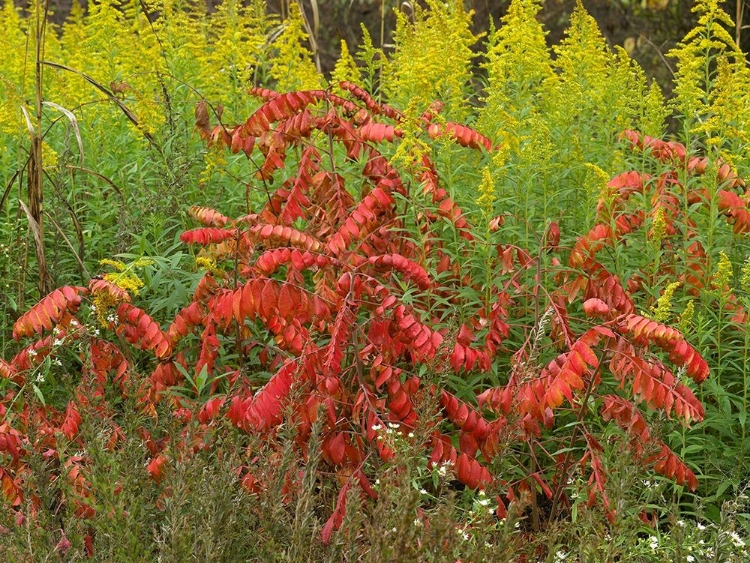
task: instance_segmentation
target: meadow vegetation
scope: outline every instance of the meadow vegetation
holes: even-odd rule
[[[194,3],[168,0],[89,3],[57,28],[38,0],[22,11],[6,0],[0,16],[0,79],[0,278],[4,286],[0,298],[0,553],[9,561],[547,561],[748,561],[750,440],[747,416],[750,387],[750,213],[744,178],[750,177],[750,68],[728,31],[734,24],[717,0],[697,1],[698,24],[667,57],[675,71],[669,100],[622,48],[610,46],[580,1],[562,42],[549,48],[536,0],[513,0],[501,24],[482,37],[471,33],[472,14],[460,0],[431,1],[397,17],[393,46],[378,45],[364,29],[362,45],[341,44],[341,56],[330,77],[317,70],[305,14],[293,1],[281,20],[268,14],[263,1],[226,1],[210,14]]]

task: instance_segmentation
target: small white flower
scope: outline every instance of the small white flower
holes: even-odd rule
[[[90,305],[90,310],[93,312],[97,311],[96,310],[96,306],[93,304]]]
[[[28,356],[33,359],[34,358],[38,355],[36,350],[32,349],[28,351]]]
[[[79,324],[77,320],[73,319],[69,322],[70,326],[75,327],[79,326]]]
[[[418,518],[413,521],[414,526],[418,527],[422,526],[422,521]]]
[[[488,498],[484,498],[476,501],[482,506],[488,506],[490,502],[490,499]]]
[[[378,431],[382,428],[382,425],[378,424],[374,424],[371,428],[372,428],[372,430],[377,432]]]
[[[489,508],[488,510],[488,514],[491,515],[493,515],[495,511],[495,508]]]
[[[397,528],[395,527],[393,527],[391,531],[394,533],[398,532],[397,531]]]
[[[568,553],[562,550],[558,550],[555,555],[555,563],[560,563],[564,561],[568,557]]]
[[[520,528],[520,522],[516,522],[514,527],[517,529]]]
[[[688,563],[692,563],[695,561],[695,557],[691,555],[687,555],[686,558],[686,562]]]
[[[414,434],[413,432],[409,432],[408,434],[408,438],[414,438]]]
[[[44,383],[45,379],[44,375],[41,373],[40,373],[36,376],[35,381],[38,383]]]
[[[659,541],[657,537],[655,536],[650,536],[650,545],[649,545],[652,550],[656,550],[657,549],[659,545]]]
[[[437,470],[439,475],[444,477],[445,475],[446,477],[447,470],[447,466],[444,464],[443,464],[439,466]]]
[[[375,485],[378,486],[380,485],[380,479],[376,479],[375,481]]]
[[[468,541],[470,538],[469,534],[465,531],[462,532],[462,537],[463,541]]]
[[[388,427],[395,430],[396,429],[400,428],[400,425],[397,423],[390,423],[389,421],[388,426]]]
[[[420,494],[424,495],[428,495],[428,493],[424,488],[420,488],[422,489],[419,489]]]
[[[704,531],[706,528],[706,526],[700,523],[699,522],[696,526],[696,528],[700,531]]]
[[[683,528],[687,525],[686,524],[683,520],[679,520],[675,523],[681,528]]]
[[[57,366],[62,367],[62,363],[60,359],[55,359],[54,362]]]
[[[53,342],[53,347],[57,347],[61,346],[64,342],[64,340],[60,339],[54,339]]]
[[[745,543],[740,536],[735,532],[733,531],[728,533],[733,543],[736,547],[742,547],[746,544]]]
[[[99,329],[95,329],[94,333],[96,337],[100,336],[100,331]]]

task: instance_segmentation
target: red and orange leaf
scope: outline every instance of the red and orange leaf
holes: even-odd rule
[[[62,320],[67,313],[74,314],[81,305],[81,294],[89,293],[86,287],[72,286],[65,286],[53,291],[42,299],[15,322],[12,335],[15,340],[20,340],[21,337],[28,336],[50,330]]]
[[[237,234],[237,229],[225,229],[210,227],[205,227],[186,231],[181,234],[180,238],[182,242],[190,244],[198,244],[202,245],[217,244],[232,238],[236,238]]]
[[[230,222],[229,218],[215,210],[211,208],[198,206],[191,206],[188,211],[191,216],[207,227],[223,228]]]

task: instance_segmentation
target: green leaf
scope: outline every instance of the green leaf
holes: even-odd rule
[[[35,394],[42,404],[42,405],[46,407],[46,402],[43,394],[41,390],[36,384],[32,384],[32,388]]]

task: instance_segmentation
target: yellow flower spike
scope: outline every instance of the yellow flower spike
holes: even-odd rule
[[[719,252],[720,256],[716,272],[712,275],[711,284],[715,293],[722,294],[731,292],[730,283],[733,275],[732,264],[727,255],[723,252]]]
[[[667,225],[665,212],[663,207],[659,207],[654,215],[651,234],[651,240],[657,249],[661,247],[661,243],[665,236],[667,231]]]
[[[494,213],[494,204],[496,200],[495,185],[492,175],[489,168],[485,167],[483,171],[482,181],[479,187],[479,195],[476,201],[477,205],[481,208],[486,218],[489,219]]]
[[[733,76],[735,70],[743,81],[747,81],[748,72],[746,68],[744,55],[736,45],[733,38],[723,26],[734,28],[734,24],[728,14],[720,8],[718,0],[698,0],[692,10],[700,15],[697,24],[674,49],[666,55],[677,60],[677,66],[674,95],[671,106],[680,112],[690,127],[691,132],[703,134],[710,138],[715,145],[719,143],[711,137],[721,137],[722,122],[717,111],[723,105],[717,101],[728,96],[735,96],[744,90],[736,83],[728,85],[726,77],[732,77],[729,81],[734,83]],[[717,70],[709,73],[705,70],[715,64]]]
[[[741,273],[740,284],[743,291],[750,294],[750,255],[745,261],[742,268]]]
[[[322,84],[322,76],[318,72],[312,60],[312,52],[304,45],[309,41],[300,7],[297,3],[291,3],[289,7],[289,17],[284,23],[284,29],[274,43],[277,53],[271,60],[271,76],[276,82],[276,90],[283,92],[320,88]]]
[[[331,83],[335,90],[339,90],[338,84],[342,81],[346,81],[359,84],[361,79],[360,72],[355,60],[350,53],[346,42],[343,38],[340,42],[341,54],[337,61],[331,77]]]
[[[692,322],[695,312],[694,300],[692,299],[688,301],[688,302],[682,314],[678,323],[678,329],[683,333],[687,332],[692,325]]]
[[[103,259],[99,261],[99,265],[105,265],[109,266],[113,268],[119,272],[125,271],[127,269],[127,265],[121,261],[110,259]]]
[[[672,301],[675,291],[681,284],[681,282],[673,282],[667,286],[663,293],[658,299],[656,305],[651,308],[650,318],[657,322],[664,323],[668,321],[671,315]]]
[[[589,196],[594,201],[601,199],[609,202],[615,195],[608,185],[610,180],[610,175],[596,164],[586,162],[584,166],[591,172],[588,176],[585,186]]]
[[[471,48],[479,38],[471,33],[472,12],[465,11],[462,0],[449,0],[445,2],[434,0],[427,0],[427,9],[422,9],[415,2],[413,18],[408,18],[403,12],[397,12],[397,23],[393,38],[397,48],[392,57],[391,77],[384,86],[390,100],[397,106],[403,106],[416,98],[420,99],[426,108],[435,98],[445,103],[444,114],[453,120],[462,121],[466,114],[466,88],[471,76],[472,61],[475,56]]]
[[[540,0],[512,0],[508,12],[501,22],[501,26],[492,32],[489,38],[487,61],[484,66],[488,74],[488,96],[478,122],[478,129],[499,142],[504,143],[502,138],[519,129],[519,121],[528,122],[535,121],[539,103],[539,89],[544,82],[554,78],[550,53],[545,40],[546,32],[535,17],[541,8]],[[513,152],[519,152],[518,142],[505,141]],[[504,131],[497,130],[502,126]]]
[[[45,167],[45,168],[50,167],[54,168],[58,165],[59,161],[58,153],[45,141],[42,141],[42,161]]]
[[[655,80],[650,84],[643,108],[643,116],[641,130],[644,134],[654,137],[661,137],[664,133],[665,122],[670,113],[661,89]]]

